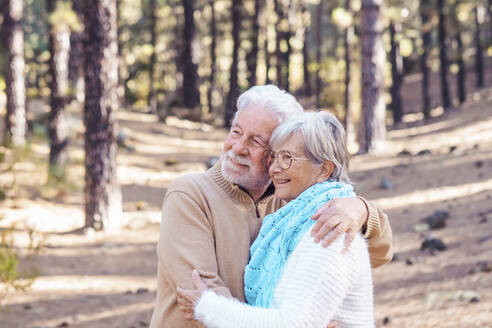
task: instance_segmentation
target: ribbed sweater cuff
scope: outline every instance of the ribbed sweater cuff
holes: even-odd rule
[[[375,231],[379,231],[379,224],[380,226],[379,218],[379,214],[376,208],[370,203],[365,199],[362,197],[358,196],[358,198],[362,200],[368,211],[368,217],[365,226],[364,226],[362,231],[362,235],[365,239],[369,239],[373,234]]]

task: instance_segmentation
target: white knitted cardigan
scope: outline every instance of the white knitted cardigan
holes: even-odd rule
[[[344,238],[338,238],[333,244],[326,248],[314,242],[308,230],[289,258],[282,276],[275,290],[271,308],[254,307],[238,301],[220,296],[211,291],[204,293],[195,308],[195,317],[210,328],[257,328],[261,327],[270,328],[326,327],[331,320],[337,320],[337,328],[350,327],[374,327],[373,306],[373,289],[369,256],[365,240],[358,234],[352,243],[350,249],[346,254],[342,254]]]

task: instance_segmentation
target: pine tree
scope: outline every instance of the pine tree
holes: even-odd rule
[[[84,111],[85,139],[85,225],[97,230],[106,229],[118,229],[120,225],[122,212],[122,205],[121,190],[117,180],[116,154],[117,148],[115,141],[117,130],[116,111],[119,105],[117,89],[118,85],[118,55],[116,0],[87,0],[84,16],[85,27],[84,48],[86,55],[84,60],[86,95]]]

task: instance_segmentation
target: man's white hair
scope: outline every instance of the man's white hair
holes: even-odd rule
[[[254,86],[249,89],[240,95],[237,101],[237,110],[234,116],[233,123],[240,113],[245,107],[254,106],[262,108],[273,113],[278,119],[278,123],[282,122],[291,115],[301,113],[305,110],[297,101],[294,96],[285,91],[281,90],[277,87],[273,85],[264,85],[260,86]]]
[[[321,164],[327,161],[333,162],[335,168],[329,179],[351,183],[348,174],[349,160],[350,156],[346,146],[346,138],[345,131],[342,125],[335,116],[325,111],[319,112],[306,112],[302,114],[291,116],[276,128],[273,132],[269,142],[270,148],[275,148],[281,145],[291,136],[295,133],[300,133],[304,140],[304,151],[307,157],[315,164]]]

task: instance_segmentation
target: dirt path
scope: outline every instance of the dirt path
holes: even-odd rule
[[[122,111],[119,116],[126,147],[120,151],[119,172],[124,194],[124,229],[117,235],[97,233],[84,234],[66,233],[82,226],[82,188],[83,174],[80,144],[71,146],[72,164],[67,185],[63,188],[50,188],[45,182],[47,144],[40,142],[32,145],[33,155],[18,158],[15,168],[15,184],[7,164],[3,163],[0,172],[0,185],[6,187],[7,199],[0,203],[0,226],[5,228],[16,222],[15,238],[20,253],[29,254],[28,230],[33,228],[34,246],[40,245],[37,254],[22,262],[22,268],[36,267],[39,271],[39,276],[28,292],[10,292],[4,302],[5,308],[0,314],[0,327],[16,328],[39,327],[147,327],[150,319],[156,288],[155,274],[156,270],[155,245],[158,238],[159,208],[167,186],[176,176],[189,172],[204,171],[207,158],[219,154],[225,132],[205,125],[171,119],[166,126],[159,124],[154,116]],[[394,234],[396,260],[374,271],[376,315],[378,326],[399,327],[492,327],[492,275],[481,262],[492,264],[492,93],[489,89],[475,96],[473,101],[424,125],[417,123],[407,123],[405,127],[390,132],[387,152],[378,156],[358,156],[353,158],[351,173],[358,192],[380,205],[390,216]],[[441,230],[416,232],[423,219],[437,210],[448,211],[450,216],[446,221],[446,227]],[[432,253],[419,251],[426,236],[440,238],[447,246],[446,251]],[[391,189],[380,188],[384,176]]]

